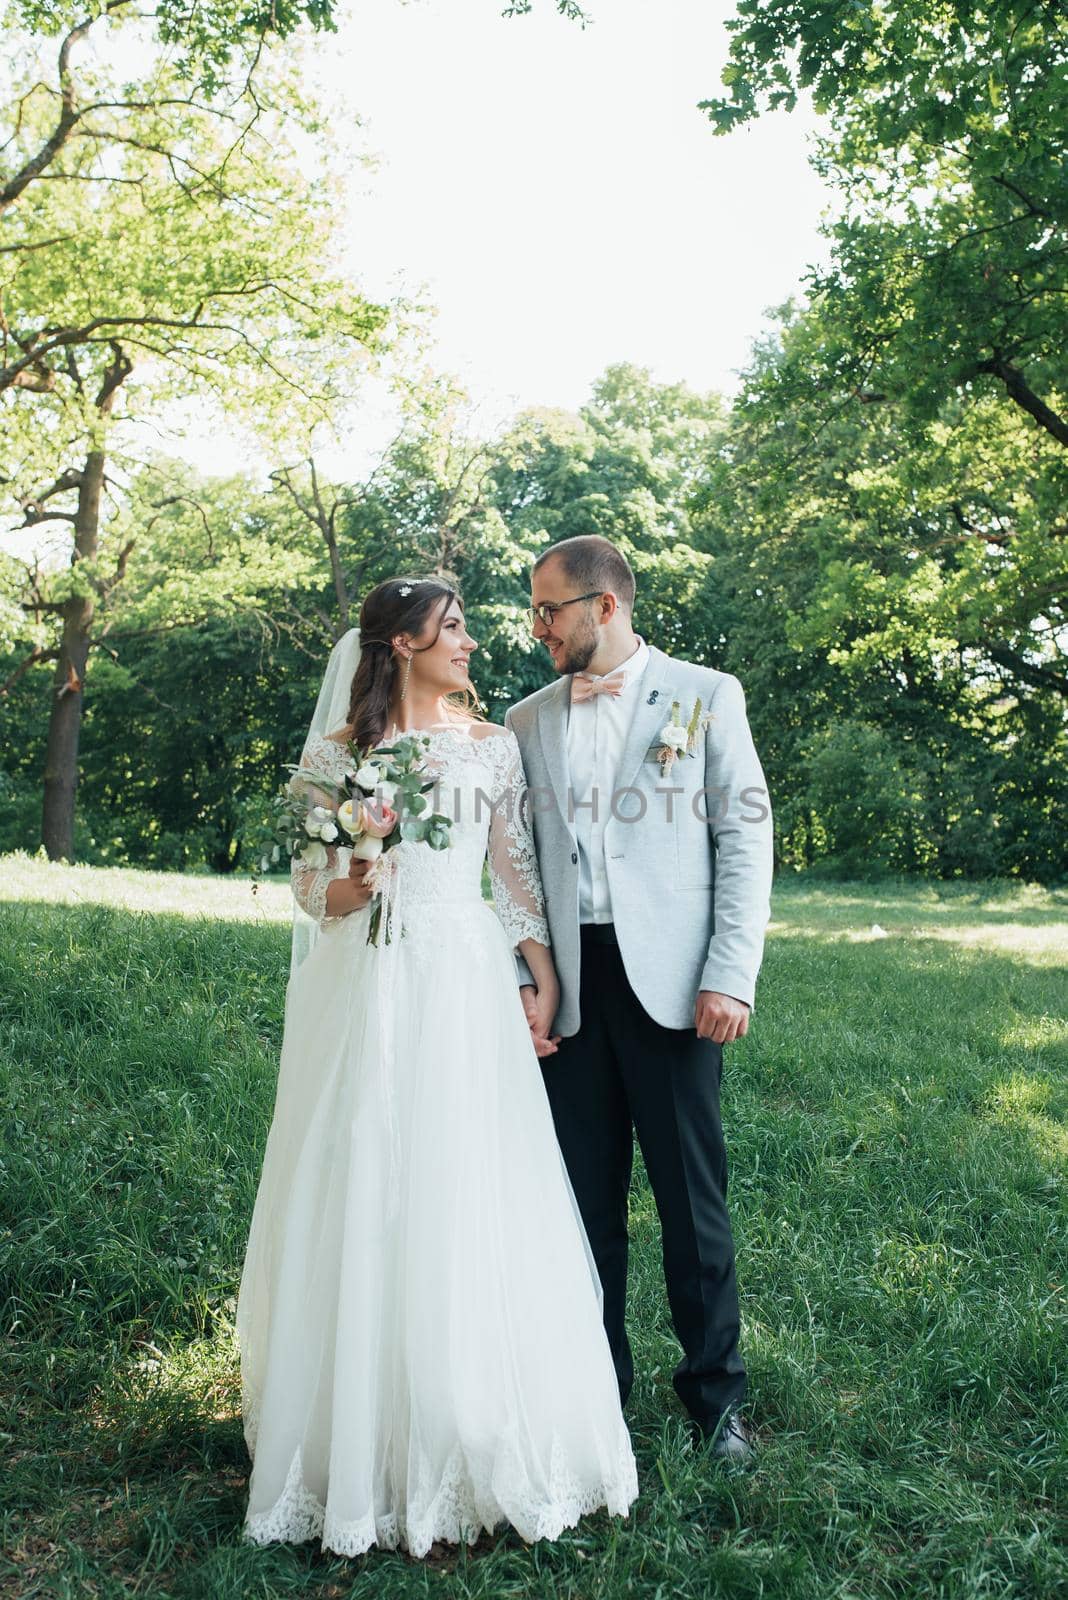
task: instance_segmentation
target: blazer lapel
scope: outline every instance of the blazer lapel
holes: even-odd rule
[[[555,693],[546,697],[538,712],[538,734],[554,797],[562,819],[570,834],[574,835],[573,824],[568,821],[566,799],[570,780],[566,740],[567,717],[570,692],[570,678],[565,674],[557,683]]]
[[[650,659],[634,691],[638,700],[620,759],[615,780],[616,790],[632,786],[648,749],[670,717],[674,694],[671,684],[671,660],[655,646],[650,646]]]

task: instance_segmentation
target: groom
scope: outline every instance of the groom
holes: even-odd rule
[[[772,874],[772,825],[765,778],[748,728],[742,685],[731,675],[669,657],[632,631],[635,574],[612,541],[593,535],[565,539],[544,551],[532,571],[533,632],[548,651],[559,678],[513,707],[505,718],[521,746],[553,950],[561,987],[553,1052],[541,1061],[555,1126],[603,1286],[605,1325],[624,1401],[634,1378],[625,1322],[628,1243],[627,1200],[636,1132],[661,1222],[666,1284],[674,1326],[685,1355],[674,1373],[675,1390],[716,1456],[743,1461],[754,1452],[740,1409],[748,1385],[741,1355],[733,1238],[726,1204],[727,1162],[720,1116],[722,1045],[746,1034],[763,947]],[[683,725],[698,715],[692,746],[667,763],[661,755],[675,702]],[[536,1023],[534,980],[520,960],[521,991],[531,1024]]]

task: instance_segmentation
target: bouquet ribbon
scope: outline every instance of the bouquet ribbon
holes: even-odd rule
[[[373,871],[374,886],[381,895],[380,937],[375,949],[375,988],[379,1027],[379,1085],[386,1127],[388,1154],[388,1189],[387,1216],[392,1219],[398,1212],[400,1184],[400,1150],[395,1089],[396,1077],[396,1011],[394,1001],[397,990],[397,965],[402,930],[401,909],[403,872],[395,849],[379,856]]]

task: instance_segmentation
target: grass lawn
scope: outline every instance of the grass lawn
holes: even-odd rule
[[[870,1597],[1051,1597],[1068,1593],[1068,1201],[1068,894],[1008,885],[833,884],[795,878],[779,882],[750,1035],[725,1049],[723,1100],[750,1401],[761,1454],[755,1471],[729,1474],[692,1451],[669,1380],[677,1355],[662,1287],[655,1213],[640,1173],[634,1188],[631,1326],[639,1375],[627,1413],[640,1463],[641,1495],[628,1523],[596,1515],[556,1542],[527,1547],[510,1533],[436,1565],[378,1552],[350,1562],[317,1545],[253,1547],[239,1541],[249,1467],[239,1419],[234,1299],[273,1101],[288,960],[288,888],[203,877],[61,867],[18,856],[0,859],[0,1092],[3,1120],[0,1256],[4,1312],[0,1592],[11,1597],[441,1597],[866,1600]]]

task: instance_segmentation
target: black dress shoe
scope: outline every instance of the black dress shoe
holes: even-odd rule
[[[701,1430],[703,1440],[713,1458],[737,1465],[750,1464],[755,1460],[756,1451],[746,1426],[736,1408],[730,1408],[721,1417],[712,1431]]]

